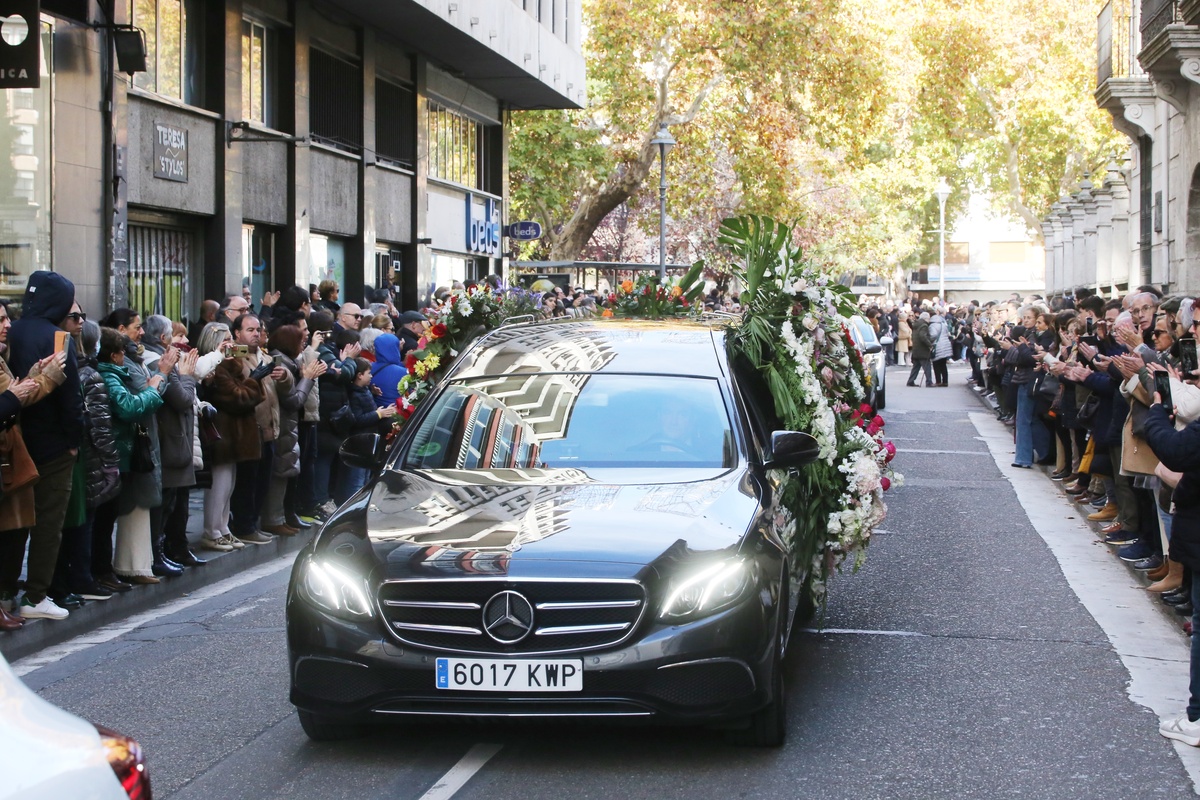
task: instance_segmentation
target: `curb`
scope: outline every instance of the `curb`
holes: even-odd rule
[[[187,595],[221,580],[284,555],[296,553],[309,543],[318,528],[314,526],[311,533],[301,533],[294,536],[276,536],[272,542],[260,545],[248,545],[243,549],[229,552],[195,551],[208,562],[203,566],[188,568],[180,577],[163,579],[161,583],[136,587],[132,590],[102,601],[90,601],[63,620],[32,619],[19,630],[0,634],[0,652],[10,663],[47,648]]]
[[[1046,480],[1056,485],[1069,508],[1073,511],[1080,514],[1082,521],[1096,534],[1098,543],[1103,544],[1103,538],[1098,529],[1105,523],[1098,523],[1086,519],[1087,512],[1080,508],[1072,501],[1068,499],[1068,495],[1062,488],[1063,482],[1051,481],[1049,477],[1051,470],[1043,466],[1034,466],[1045,476]],[[1182,625],[1190,617],[1184,617],[1178,614],[1167,604],[1160,601],[1154,604],[1158,611],[1183,633]],[[1137,581],[1140,588],[1144,589],[1151,584],[1143,572],[1135,569],[1127,562],[1117,559]],[[976,392],[968,388],[969,392],[977,398],[982,405],[994,413],[998,407],[984,396],[985,392]],[[1116,558],[1115,552],[1111,555]]]

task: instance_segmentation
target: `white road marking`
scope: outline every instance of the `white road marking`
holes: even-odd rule
[[[840,634],[863,635],[893,636],[900,637],[922,637],[926,638],[930,635],[918,632],[887,630],[870,630],[825,628],[821,629],[807,628],[802,630],[806,633],[821,634]]]
[[[12,663],[11,667],[18,676],[23,676],[54,662],[97,645],[105,643],[149,623],[278,572],[291,566],[295,559],[295,554],[288,554],[254,568],[230,577],[161,606],[74,638]]]
[[[475,744],[437,783],[421,796],[418,800],[448,800],[460,789],[493,757],[503,748],[500,744]]]
[[[988,456],[989,452],[981,451],[949,450],[938,450],[918,449],[906,448],[899,448],[898,452],[902,454],[938,454],[961,455],[967,455]]]
[[[1006,428],[999,428],[991,413],[970,413],[971,420],[989,446],[997,466],[1010,482],[1031,524],[1050,548],[1074,593],[1102,629],[1131,677],[1126,692],[1133,702],[1148,708],[1165,721],[1177,715],[1188,703],[1190,643],[1155,607],[1153,599],[1136,583],[1126,567],[1101,545],[1089,525],[1063,513],[1065,499],[1041,471],[1010,467],[1013,434]],[[1200,796],[1200,750],[1173,740],[1176,751],[1193,782],[1193,790]]]

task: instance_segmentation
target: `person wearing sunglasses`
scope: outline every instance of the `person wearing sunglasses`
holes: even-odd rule
[[[356,331],[360,330],[363,318],[361,307],[353,303],[345,303],[340,308],[335,321],[335,332],[338,330],[352,330]]]

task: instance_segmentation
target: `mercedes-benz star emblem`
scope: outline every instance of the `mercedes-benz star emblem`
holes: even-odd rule
[[[518,592],[506,590],[493,595],[485,604],[482,611],[484,629],[491,638],[502,644],[514,644],[525,638],[533,630],[533,607],[529,600]]]

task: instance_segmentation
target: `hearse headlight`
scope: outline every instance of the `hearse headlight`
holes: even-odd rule
[[[739,558],[713,563],[669,582],[665,601],[659,616],[664,621],[673,622],[705,616],[727,608],[741,600],[756,580],[756,563]]]
[[[354,619],[373,616],[373,609],[366,580],[342,566],[337,565],[310,557],[305,564],[301,584],[306,598],[314,604],[338,616]]]

